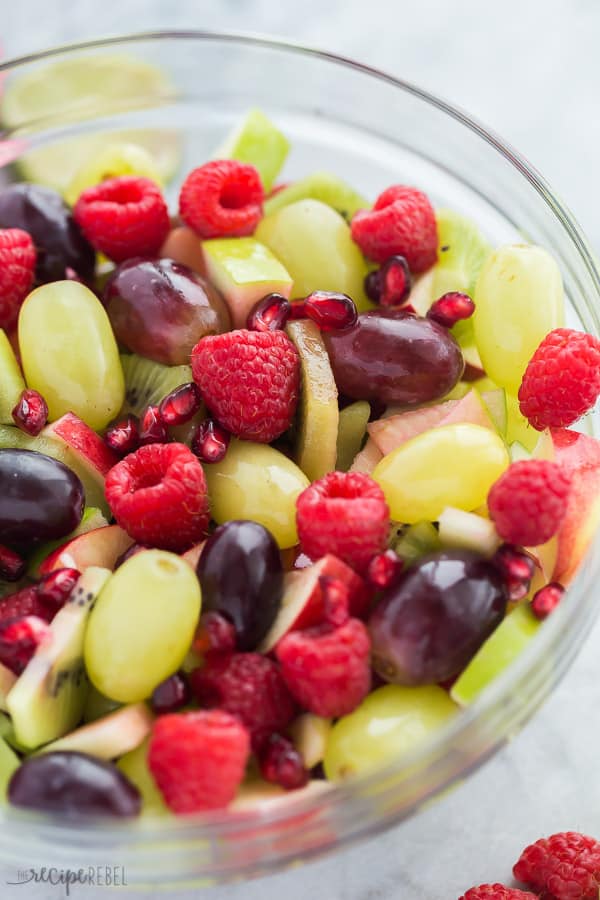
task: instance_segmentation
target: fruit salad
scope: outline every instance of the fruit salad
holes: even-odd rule
[[[286,136],[260,110],[251,110],[210,161],[202,160],[177,183],[178,204],[167,205],[163,166],[131,138],[92,143],[57,184],[48,185],[42,161],[0,192],[0,790],[9,804],[70,816],[175,816],[283,802],[392,764],[458,716],[535,638],[577,571],[600,517],[600,443],[577,425],[600,395],[600,340],[564,326],[564,295],[560,269],[545,248],[524,244],[495,247],[461,211],[437,208],[425,185],[385,184],[377,198],[365,198],[337,176],[318,171],[290,181],[281,172],[289,146]]]

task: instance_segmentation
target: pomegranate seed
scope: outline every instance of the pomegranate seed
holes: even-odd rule
[[[10,619],[0,622],[0,662],[17,675],[21,674],[34,654],[38,646],[50,638],[51,632],[47,623],[37,616],[24,616]]]
[[[550,582],[535,593],[531,603],[532,611],[537,618],[541,620],[545,619],[557,606],[560,602],[565,592],[564,586],[557,582]]]
[[[374,269],[365,276],[364,281],[364,286],[365,292],[370,300],[374,303],[379,303],[381,292],[380,274],[379,269]]]
[[[406,259],[399,255],[390,257],[378,270],[371,271],[365,278],[364,284],[367,295],[372,301],[386,307],[402,305],[409,295],[412,284],[410,272]]]
[[[357,311],[353,300],[345,294],[323,291],[315,291],[305,299],[304,304],[306,315],[319,326],[320,330],[340,330],[354,325],[357,320]]]
[[[270,293],[257,302],[248,316],[247,321],[247,326],[248,330],[265,331],[283,330],[291,314],[291,305],[287,299],[278,293]]]
[[[128,416],[112,425],[106,432],[104,436],[104,440],[108,447],[114,451],[119,456],[123,457],[137,449],[140,443],[138,418],[130,413]]]
[[[404,566],[404,562],[391,548],[374,556],[369,565],[367,573],[367,577],[372,586],[378,589],[385,589],[396,585],[402,573]]]
[[[535,571],[535,562],[528,554],[509,544],[503,544],[496,552],[492,559],[504,577],[510,602],[517,602],[525,597],[529,590],[531,581]]]
[[[230,434],[213,420],[207,419],[199,424],[192,439],[191,449],[194,453],[202,462],[209,463],[216,463],[222,460],[226,454],[230,439]]]
[[[325,613],[325,621],[334,626],[339,627],[345,624],[349,617],[349,590],[346,584],[339,579],[332,576],[322,575],[319,578],[319,585],[323,593]]]
[[[25,574],[26,568],[26,562],[13,550],[3,545],[0,545],[0,579],[7,582],[16,582]]]
[[[307,783],[309,776],[301,756],[290,740],[277,734],[272,734],[260,755],[259,763],[262,776],[268,781],[279,785],[287,790],[294,790],[302,787]]]
[[[191,692],[186,678],[184,672],[177,672],[165,680],[156,687],[152,693],[150,702],[154,712],[159,715],[177,711],[187,704],[191,698]]]
[[[426,315],[430,319],[445,327],[450,328],[459,321],[471,317],[475,309],[475,305],[469,296],[460,292],[448,292],[433,303]]]
[[[146,410],[143,416],[140,424],[139,441],[141,445],[145,445],[155,443],[165,443],[169,440],[166,426],[162,420],[158,406],[150,405]]]
[[[291,301],[290,308],[290,318],[293,320],[306,318],[307,314],[305,306],[305,302],[302,300]]]
[[[38,596],[41,601],[51,607],[53,612],[57,612],[67,601],[80,576],[80,572],[74,568],[61,568],[53,571],[42,577],[37,587]]]
[[[200,408],[202,401],[200,391],[194,382],[190,382],[175,389],[162,400],[159,407],[160,418],[165,426],[174,426],[184,424],[190,420]]]
[[[12,418],[16,425],[23,431],[30,435],[35,436],[39,434],[46,424],[48,419],[48,407],[43,397],[36,391],[32,389],[25,389],[21,394],[19,400],[12,411]]]
[[[223,615],[215,611],[210,611],[201,615],[199,624],[192,645],[193,650],[200,655],[204,655],[209,652],[234,652],[236,647],[236,635],[235,628],[231,621]]]
[[[141,552],[150,548],[145,545],[137,543],[133,543],[130,547],[121,554],[117,559],[114,566],[114,571],[129,559]]]

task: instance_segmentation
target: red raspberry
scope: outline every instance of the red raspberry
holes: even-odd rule
[[[201,464],[185,445],[178,443],[166,444],[151,444],[140,448],[115,465],[107,475],[105,483],[106,498],[118,524],[137,542],[181,553],[205,537],[209,521],[209,506],[206,482]]]
[[[54,610],[43,602],[39,595],[37,585],[32,585],[22,589],[16,593],[12,594],[0,601],[0,623],[10,619],[28,616],[34,616],[44,620],[50,622],[54,614]]]
[[[155,721],[150,739],[147,758],[150,770],[168,806],[175,812],[181,814],[224,808],[233,800],[244,775],[249,753],[249,734],[237,718],[219,710],[166,714]]]
[[[518,395],[521,412],[535,429],[542,430],[547,427],[557,427],[568,426],[592,409],[600,394],[600,340],[592,335],[560,327],[550,332],[540,344],[529,362],[522,380]]]
[[[498,883],[493,884],[485,884],[472,888],[459,898],[459,900],[537,900],[537,895],[516,889],[512,889]]]
[[[300,372],[299,358],[296,348],[283,331],[256,332],[243,329],[204,338],[192,350],[192,372],[207,407],[224,428],[243,439],[268,443],[282,434],[291,424],[298,400]]]
[[[539,892],[546,892],[557,900],[597,900],[600,882],[600,842],[594,839],[575,832],[557,833],[546,839],[541,839],[525,849],[513,869],[514,877]]]
[[[333,472],[314,482],[300,494],[297,500],[297,524],[300,544],[303,551],[311,560],[316,560],[328,553],[332,553],[360,572],[365,572],[372,558],[386,548],[390,526],[389,511],[383,492],[377,483],[367,474],[355,472],[349,473]]]
[[[149,179],[135,176],[120,176],[108,179],[82,192],[74,209],[74,217],[92,246],[117,263],[136,256],[152,256],[157,254],[170,229],[168,209],[158,186]]]
[[[11,329],[16,324],[20,308],[23,302],[33,285],[37,256],[34,244],[29,234],[18,228],[0,229],[0,327],[6,330]]]
[[[249,731],[253,750],[260,749],[272,733],[284,730],[295,716],[295,705],[276,663],[272,660],[257,653],[239,653],[235,654],[209,653],[203,667],[193,671],[190,676],[191,687],[200,704],[211,708],[217,707],[239,718]]]
[[[371,685],[370,652],[370,639],[365,625],[359,619],[351,618],[338,629],[326,624],[302,631],[291,631],[283,637],[274,651],[281,665],[281,671],[291,693],[303,708],[319,716],[328,717],[339,717],[352,712],[361,702],[368,693]]]
[[[526,546],[536,546],[549,540],[557,531],[566,511],[566,503],[570,487],[570,477],[559,464],[546,460],[532,459],[512,463],[493,485],[488,495],[488,510],[500,536],[506,542]]]
[[[259,758],[260,770],[263,777],[266,781],[277,784],[287,790],[292,790],[300,788],[306,785],[309,779],[309,771],[305,768],[302,756],[289,739],[273,733],[263,748]]]
[[[187,176],[180,191],[179,204],[180,215],[187,225],[203,238],[210,238],[226,236],[243,236],[252,234],[261,218],[264,192],[259,173],[255,167],[235,160],[213,160],[195,169]]]
[[[414,187],[396,185],[388,188],[377,199],[372,210],[359,210],[354,216],[351,223],[351,236],[366,256],[377,262],[383,262],[393,255],[404,256],[412,273],[420,273],[431,267],[436,262],[438,240],[435,213],[427,196]]]

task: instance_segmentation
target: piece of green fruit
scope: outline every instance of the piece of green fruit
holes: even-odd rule
[[[244,163],[253,165],[259,172],[265,192],[270,190],[286,159],[290,146],[286,137],[260,109],[254,108],[249,111],[241,122],[232,132],[214,154],[217,159],[234,159]]]
[[[0,329],[0,424],[13,424],[12,411],[26,386],[18,363],[11,345],[4,330]]]
[[[339,424],[338,428],[336,470],[345,472],[349,470],[355,458],[362,446],[371,412],[370,404],[366,401],[357,401],[343,408],[339,413]]]
[[[370,208],[370,202],[338,177],[327,172],[316,172],[293,182],[265,201],[264,207],[265,215],[269,215],[299,200],[312,199],[322,202],[336,210],[348,223],[358,210]]]
[[[13,774],[20,765],[20,760],[12,748],[6,742],[3,738],[0,738],[0,802],[5,801],[7,792],[8,785]]]
[[[172,816],[171,812],[165,803],[147,764],[147,758],[149,739],[145,739],[139,746],[125,754],[118,760],[117,766],[139,790],[142,797],[142,815],[157,815]]]

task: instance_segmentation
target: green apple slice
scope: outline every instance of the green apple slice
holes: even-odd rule
[[[249,111],[241,122],[232,132],[214,154],[215,158],[234,159],[254,166],[259,172],[265,192],[269,192],[286,159],[290,144],[285,136],[260,109],[254,108]]]
[[[12,347],[4,331],[0,328],[0,424],[14,424],[11,413],[26,385]]]
[[[299,353],[301,365],[302,383],[298,416],[299,420],[294,457],[299,467],[312,482],[335,470],[336,464],[339,412],[338,405],[338,394],[328,354],[319,329],[314,322],[307,320],[289,322],[287,330]]]
[[[481,392],[480,396],[492,420],[498,431],[502,436],[506,436],[508,415],[507,408],[506,393],[504,389],[498,389],[494,390]]]
[[[231,313],[234,328],[245,328],[248,315],[254,305],[267,294],[275,292],[289,298],[292,287],[292,278],[284,266],[269,248],[251,236],[240,238],[220,238],[204,241],[202,246],[205,265],[208,278],[223,295]]]
[[[453,507],[446,507],[438,518],[439,539],[443,547],[461,548],[473,550],[485,556],[492,556],[500,544],[501,540],[492,521],[482,516]]]
[[[307,199],[314,199],[326,204],[338,212],[346,221],[350,221],[354,214],[360,209],[370,208],[371,204],[341,179],[327,172],[317,172],[296,181],[279,191],[272,197],[267,199],[264,204],[265,214],[269,215],[297,201]]]
[[[40,753],[59,751],[74,751],[88,754],[106,760],[114,759],[136,748],[149,735],[154,718],[145,703],[138,703],[123,707],[91,723],[84,725],[61,738],[43,747]]]
[[[450,695],[460,706],[466,706],[473,702],[486,687],[514,661],[536,635],[541,624],[532,613],[528,603],[522,603],[509,613],[472,659],[452,687]]]
[[[339,412],[339,421],[337,441],[337,458],[335,467],[337,471],[348,471],[352,465],[361,448],[366,432],[367,426],[371,412],[370,404],[366,401],[357,401],[347,406]]]

